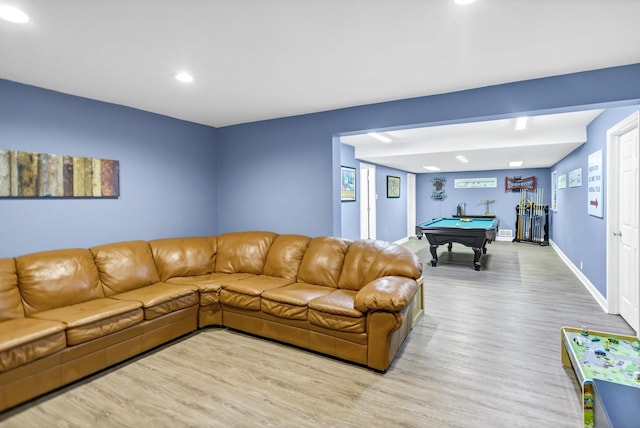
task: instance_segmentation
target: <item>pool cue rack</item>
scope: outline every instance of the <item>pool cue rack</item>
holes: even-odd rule
[[[548,233],[549,231],[549,206],[543,204],[543,195],[541,189],[533,193],[533,199],[528,199],[526,190],[521,190],[521,197],[519,202],[516,206],[516,233],[513,242],[530,242],[545,246],[549,245]]]

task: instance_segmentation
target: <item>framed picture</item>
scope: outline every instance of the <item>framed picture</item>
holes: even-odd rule
[[[341,166],[341,201],[356,201],[356,169],[351,167]]]
[[[387,198],[399,198],[400,196],[400,177],[391,176],[387,176]]]

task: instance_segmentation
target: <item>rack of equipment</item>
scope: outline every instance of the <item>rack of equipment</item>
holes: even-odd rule
[[[512,242],[530,242],[537,243],[542,246],[549,246],[549,241],[548,236],[549,228],[548,224],[549,220],[549,206],[543,204],[543,189],[539,189],[533,192],[522,189],[520,193],[520,198],[519,202],[516,206],[516,235]],[[531,199],[527,196],[531,193]]]

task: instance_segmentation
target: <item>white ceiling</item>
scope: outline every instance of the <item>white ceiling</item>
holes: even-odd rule
[[[581,145],[586,142],[586,126],[603,110],[590,110],[586,111],[528,117],[526,129],[515,130],[516,119],[508,119],[441,126],[435,126],[383,132],[378,133],[392,141],[383,142],[367,134],[361,134],[341,137],[341,142],[355,147],[355,155],[357,159],[415,173],[429,172],[423,166],[434,166],[439,168],[441,172],[509,169],[509,161],[523,161],[521,168],[545,168],[551,166]],[[456,156],[464,156],[468,162],[462,164]]]
[[[458,6],[451,0],[84,0],[0,0],[0,4],[21,7],[30,17],[29,23],[21,25],[0,21],[0,78],[119,104],[216,127],[379,102],[441,93],[496,84],[640,62],[639,0],[480,0],[468,6]],[[192,84],[177,83],[171,75],[187,69],[196,78]]]

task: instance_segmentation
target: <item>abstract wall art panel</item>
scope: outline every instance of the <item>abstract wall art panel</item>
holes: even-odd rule
[[[119,161],[61,155],[34,153],[19,151],[0,149],[0,198],[72,198],[76,197],[87,198],[114,198],[119,197]]]

